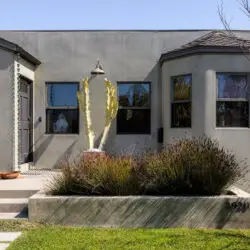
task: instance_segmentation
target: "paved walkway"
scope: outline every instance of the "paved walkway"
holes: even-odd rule
[[[0,250],[4,250],[7,249],[7,248],[11,242],[18,238],[21,234],[21,232],[3,232],[1,233],[0,231]]]
[[[38,175],[22,175],[21,173],[21,178],[6,180],[0,180],[0,190],[41,190],[46,184],[51,174],[56,174],[54,173],[49,173],[45,172],[45,173]]]

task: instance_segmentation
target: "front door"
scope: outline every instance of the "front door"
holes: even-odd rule
[[[30,149],[32,144],[31,143],[31,106],[32,108],[31,101],[31,85],[29,81],[25,79],[21,78],[20,81],[19,98],[20,102],[19,117],[19,162],[20,164],[31,161],[30,160],[31,151]]]

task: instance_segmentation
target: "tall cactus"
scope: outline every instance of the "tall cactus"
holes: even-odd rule
[[[118,104],[116,96],[116,90],[115,86],[109,81],[110,80],[104,79],[106,88],[106,102],[105,121],[105,126],[101,141],[98,149],[101,150],[103,150],[103,148],[107,140],[107,139],[111,125],[113,119],[116,117],[118,109]]]
[[[108,80],[104,78],[106,89],[106,100],[105,121],[105,126],[104,130],[100,144],[98,148],[99,151],[102,151],[107,139],[111,124],[112,120],[116,117],[118,109],[118,104],[116,96],[116,89],[114,85]],[[90,107],[89,87],[88,78],[86,78],[82,80],[83,86],[83,96],[80,90],[77,94],[79,105],[81,110],[84,114],[85,127],[85,131],[87,136],[88,142],[88,150],[90,151],[94,149],[94,143],[95,135],[92,126]]]
[[[86,78],[82,80],[83,90],[83,96],[80,91],[77,94],[78,99],[80,108],[84,115],[85,126],[85,130],[87,137],[88,141],[88,145],[89,149],[90,150],[94,148],[94,143],[95,135],[92,126],[90,106],[89,87],[88,78]]]

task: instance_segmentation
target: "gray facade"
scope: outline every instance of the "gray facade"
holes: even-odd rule
[[[0,123],[0,149],[1,167],[1,171],[6,171],[12,169],[13,155],[13,131],[14,127],[13,122],[14,121],[13,116],[13,111],[14,109],[13,104],[14,98],[13,94],[14,62],[14,57],[12,53],[4,50],[0,50],[0,83],[1,81],[0,88],[1,97],[0,100],[0,118],[1,116]]]
[[[104,111],[105,95],[103,78],[106,77],[114,83],[118,81],[144,81],[151,82],[151,133],[147,135],[116,135],[116,124],[114,120],[106,147],[107,151],[123,152],[129,150],[139,151],[148,148],[158,150],[161,146],[156,138],[159,127],[164,127],[164,143],[170,142],[173,138],[188,135],[199,135],[206,132],[219,139],[222,145],[233,149],[240,158],[248,156],[250,149],[247,136],[249,132],[249,128],[216,128],[216,116],[215,112],[216,98],[216,72],[250,72],[250,63],[244,55],[193,55],[183,58],[179,58],[159,64],[160,55],[177,48],[202,36],[210,31],[202,31],[0,31],[0,37],[17,44],[42,62],[37,67],[23,60],[22,64],[27,70],[27,76],[34,72],[33,87],[33,127],[32,131],[33,137],[33,162],[36,168],[55,168],[63,157],[73,155],[81,149],[86,149],[87,142],[84,130],[83,117],[80,113],[79,134],[73,135],[64,135],[46,134],[46,82],[79,82],[83,77],[90,76],[90,72],[94,67],[98,58],[105,70],[105,76],[97,76],[90,81],[93,123],[97,141],[99,140],[104,128]],[[192,128],[170,128],[170,122],[171,117],[170,110],[170,77],[182,74],[192,74]],[[3,169],[13,166],[11,149],[7,151],[7,144],[9,149],[14,148],[9,130],[13,122],[12,117],[8,111],[13,111],[12,99],[4,100],[9,96],[5,95],[1,106],[1,114],[7,118],[1,122],[1,133],[9,135],[8,139],[1,139],[0,148],[4,147],[1,151],[1,160],[5,163]],[[1,62],[1,68],[0,75],[2,92],[11,94],[11,84],[7,87],[4,83],[11,80],[13,75],[10,71],[15,59],[11,59],[12,54],[8,52],[0,52],[11,57]],[[250,39],[250,32],[236,31],[236,35],[246,39]],[[4,142],[10,140],[10,144]]]
[[[78,149],[86,147],[87,143],[85,136],[83,118],[81,115],[80,124],[80,135],[45,135],[45,82],[70,81],[79,81],[86,76],[90,76],[90,72],[95,65],[97,59],[100,59],[106,73],[105,76],[114,83],[117,81],[151,81],[151,135],[116,135],[115,121],[110,134],[108,145],[108,149],[114,151],[123,151],[135,149],[136,150],[143,150],[146,146],[155,150],[158,147],[157,142],[157,129],[162,126],[160,94],[161,92],[160,70],[158,62],[161,54],[166,51],[176,48],[184,44],[205,34],[207,31],[160,32],[154,31],[85,31],[73,32],[69,31],[45,32],[30,32],[0,31],[0,37],[19,45],[41,61],[41,65],[36,69],[34,87],[34,116],[33,120],[34,124],[34,162],[37,167],[46,168],[54,168],[60,160],[65,154],[69,155]],[[100,123],[100,118],[104,116],[103,104],[105,103],[104,94],[100,89],[103,85],[103,80],[100,75],[99,79],[95,79],[91,82],[93,105],[93,122],[95,131],[98,138],[102,132],[103,127],[102,120]],[[42,118],[40,123],[38,117]]]

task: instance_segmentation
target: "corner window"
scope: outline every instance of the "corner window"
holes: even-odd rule
[[[46,118],[46,133],[53,134],[77,134],[79,131],[79,110],[77,96],[78,87],[79,87],[78,83],[57,83],[51,82],[46,84],[47,97]]]
[[[118,82],[118,95],[119,107],[117,117],[117,134],[150,134],[151,126],[151,121],[150,98],[150,82]]]
[[[191,126],[191,107],[192,109],[191,100],[191,87],[192,79],[191,75],[182,75],[180,76],[176,76],[171,78],[172,99],[171,108],[171,127],[174,128],[190,128]]]
[[[248,78],[247,74],[226,74],[219,73],[217,76],[217,91],[216,114],[216,127],[249,127],[249,112],[248,89]]]

